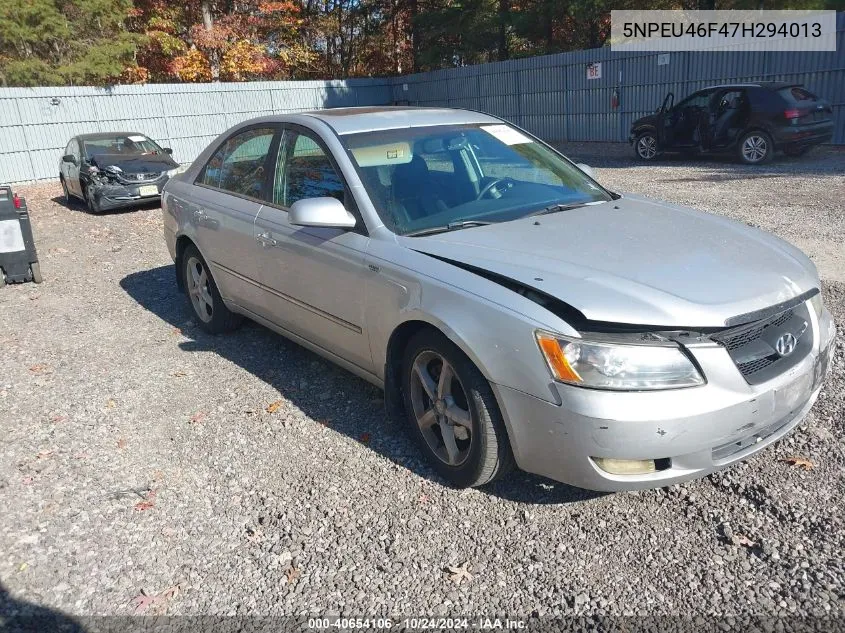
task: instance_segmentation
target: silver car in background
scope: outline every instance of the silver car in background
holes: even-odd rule
[[[390,414],[403,418],[440,475],[456,486],[480,486],[514,466],[580,487],[610,491],[664,486],[702,476],[748,457],[793,430],[814,403],[828,367],[835,330],[830,313],[823,307],[816,268],[798,249],[762,231],[714,215],[610,191],[541,140],[493,116],[461,110],[388,107],[328,110],[254,119],[235,126],[212,143],[185,173],[170,179],[163,194],[165,237],[182,286],[202,327],[213,334],[231,329],[246,315],[383,388]]]

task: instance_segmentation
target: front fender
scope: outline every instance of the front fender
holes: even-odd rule
[[[534,333],[538,328],[573,335],[577,333],[567,323],[538,304],[492,281],[438,259],[393,244],[381,243],[375,245],[368,257],[372,268],[379,269],[370,278],[367,290],[366,320],[374,366],[380,378],[384,378],[384,368],[388,358],[388,344],[397,328],[411,321],[427,323],[441,331],[467,355],[490,382],[510,387],[550,402],[559,403],[559,397],[552,378],[536,342]],[[400,253],[402,263],[395,262],[396,248]]]

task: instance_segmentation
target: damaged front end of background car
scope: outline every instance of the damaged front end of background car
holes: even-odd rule
[[[171,176],[179,172],[182,168],[168,155],[145,156],[144,160],[120,161],[110,161],[108,156],[101,156],[94,158],[88,172],[88,182],[85,188],[85,200],[89,209],[93,213],[130,206],[149,201],[158,201],[164,186]]]

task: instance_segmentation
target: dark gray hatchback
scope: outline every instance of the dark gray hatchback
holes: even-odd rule
[[[744,163],[757,164],[769,161],[778,149],[791,156],[800,156],[813,146],[830,141],[833,134],[832,105],[797,84],[764,82],[758,83],[722,85],[703,89],[674,104],[674,95],[669,93],[656,113],[638,119],[633,123],[629,140],[633,144],[636,156],[642,160],[651,160],[663,152],[679,152],[703,154],[734,153]]]

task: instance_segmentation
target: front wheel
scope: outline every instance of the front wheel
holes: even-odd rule
[[[747,164],[761,164],[770,160],[774,152],[774,146],[771,138],[767,133],[755,130],[747,133],[741,137],[738,147],[740,160]]]
[[[640,160],[649,161],[654,160],[657,156],[659,152],[659,147],[657,137],[653,132],[645,132],[637,136],[634,145],[635,154]]]
[[[241,317],[228,309],[222,299],[215,282],[211,275],[204,259],[195,246],[191,244],[185,250],[181,259],[184,286],[194,313],[198,319],[200,327],[207,332],[213,334],[218,334],[233,330],[240,324]]]
[[[71,196],[65,179],[61,176],[60,180],[63,192],[63,200],[66,207],[70,207],[72,203]]]
[[[31,269],[32,279],[34,283],[39,284],[43,282],[43,279],[40,268],[40,262],[33,262],[30,267]]]
[[[513,457],[502,416],[489,383],[473,363],[450,341],[440,333],[433,330],[424,330],[413,336],[404,353],[402,372],[402,385],[403,397],[411,432],[437,472],[453,486],[462,488],[480,486],[504,475],[513,468]]]

